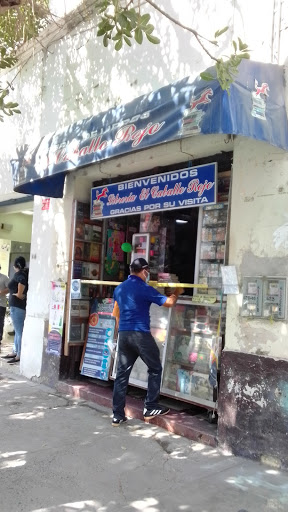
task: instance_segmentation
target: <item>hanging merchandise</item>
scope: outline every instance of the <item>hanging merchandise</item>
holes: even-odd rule
[[[119,275],[121,267],[124,262],[124,254],[121,247],[124,242],[125,238],[125,232],[121,230],[113,229],[107,229],[107,246],[105,264],[105,272],[108,278],[113,277],[115,280],[119,279]]]

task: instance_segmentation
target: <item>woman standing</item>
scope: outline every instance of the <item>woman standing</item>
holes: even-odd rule
[[[15,353],[11,354],[10,353],[11,359],[7,362],[12,364],[20,361],[22,335],[26,313],[26,298],[28,286],[28,269],[26,269],[26,262],[24,257],[20,256],[15,259],[14,266],[15,274],[8,284],[9,294],[10,315],[12,320],[15,332],[14,343],[14,347]]]

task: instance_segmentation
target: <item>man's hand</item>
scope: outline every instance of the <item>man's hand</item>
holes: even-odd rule
[[[168,307],[169,308],[174,306],[177,301],[178,298],[180,294],[182,294],[184,291],[184,289],[179,287],[180,288],[176,288],[175,292],[169,297],[167,297],[167,299],[165,303],[163,305],[164,307]]]

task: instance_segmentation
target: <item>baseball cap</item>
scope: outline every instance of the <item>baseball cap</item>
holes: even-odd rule
[[[147,262],[144,258],[137,258],[130,264],[130,268],[132,271],[136,271],[140,272],[142,269],[150,267],[149,266]]]

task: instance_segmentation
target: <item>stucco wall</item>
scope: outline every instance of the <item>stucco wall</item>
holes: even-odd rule
[[[288,277],[288,205],[287,201],[288,187],[288,154],[278,148],[273,148],[267,144],[237,137],[234,144],[233,180],[229,256],[230,265],[236,265],[239,280],[241,288],[243,276],[281,276]],[[229,296],[228,301],[226,339],[226,350],[232,350],[273,357],[288,358],[287,331],[287,321],[283,322],[259,319],[258,320],[239,317],[242,295],[238,296]]]
[[[13,214],[6,214],[0,213],[0,224],[8,225],[12,227],[11,231],[7,231],[4,229],[0,231],[0,236],[2,239],[31,243],[32,223],[32,216],[19,213]]]

